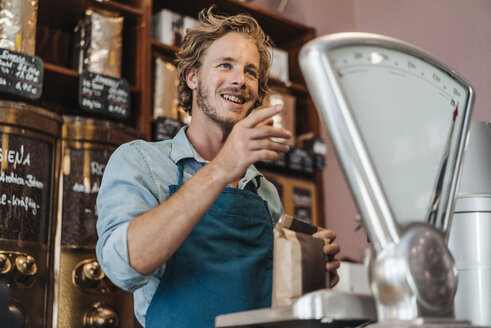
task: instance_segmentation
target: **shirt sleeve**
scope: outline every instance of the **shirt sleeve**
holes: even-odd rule
[[[120,146],[113,154],[107,164],[97,199],[98,219],[97,223],[98,239],[96,250],[97,257],[101,267],[114,284],[127,291],[133,291],[148,283],[149,276],[142,275],[130,267],[127,244],[127,232],[130,221],[158,205],[160,191],[152,177],[150,168],[142,153],[134,142]]]

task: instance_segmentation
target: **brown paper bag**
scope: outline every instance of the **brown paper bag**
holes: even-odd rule
[[[326,288],[329,284],[329,276],[325,269],[325,256],[323,252],[323,248],[324,244],[330,242],[300,232],[296,232],[278,224],[274,229],[274,243],[273,276],[272,307],[290,305],[297,299],[304,294],[313,291]]]

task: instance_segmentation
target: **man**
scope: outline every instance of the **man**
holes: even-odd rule
[[[177,61],[180,74],[180,103],[193,116],[189,126],[181,130],[174,139],[156,143],[137,141],[123,145],[114,152],[106,168],[97,203],[99,213],[97,255],[102,267],[110,279],[121,288],[134,292],[136,317],[145,327],[213,327],[215,315],[270,306],[273,235],[271,229],[283,211],[276,189],[251,165],[258,161],[279,159],[278,152],[287,152],[289,147],[270,138],[290,138],[290,132],[272,126],[272,117],[283,109],[275,107],[252,111],[261,105],[267,90],[267,75],[270,64],[266,46],[270,43],[254,19],[246,15],[227,17],[212,14],[211,9],[200,14],[201,26],[188,30]],[[337,281],[338,260],[326,262],[326,269],[331,272],[333,286]],[[333,243],[325,247],[325,253],[332,256],[339,252],[339,246]],[[326,230],[318,237],[335,239],[334,231]]]

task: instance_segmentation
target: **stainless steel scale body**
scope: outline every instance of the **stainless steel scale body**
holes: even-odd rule
[[[294,327],[323,327],[356,326],[357,322],[348,323],[352,319],[377,320],[371,327],[472,327],[471,322],[454,320],[454,297],[457,287],[457,272],[454,260],[446,246],[474,97],[473,88],[451,69],[418,48],[395,39],[367,33],[341,33],[318,38],[305,45],[300,52],[300,64],[309,90],[322,120],[326,124],[372,245],[372,256],[369,269],[373,299],[360,302],[357,295],[336,295],[330,290],[315,292],[322,296],[307,294],[283,312],[293,314]],[[264,323],[273,327],[287,327],[291,320],[283,326],[279,309],[263,309],[249,312],[217,316],[216,327],[255,327]],[[312,314],[309,318],[299,315],[301,304],[316,311],[303,310]],[[333,305],[336,298],[348,308],[341,310]],[[318,300],[333,298],[331,304]],[[376,312],[370,309],[370,303],[376,307]],[[249,318],[247,326],[243,324],[244,318]],[[272,313],[279,317],[271,320]]]

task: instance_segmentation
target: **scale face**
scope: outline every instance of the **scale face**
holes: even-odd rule
[[[395,220],[401,227],[416,221],[429,223],[441,230],[446,230],[449,208],[449,200],[454,192],[461,148],[473,98],[472,89],[450,69],[416,48],[391,38],[365,33],[343,33],[325,38],[320,38],[304,54],[301,63],[308,87],[330,131],[338,129],[343,124],[350,133],[355,129],[361,140],[372,168]],[[343,141],[333,141],[339,153],[345,151]],[[346,133],[335,136],[331,133],[334,138],[353,138]]]

